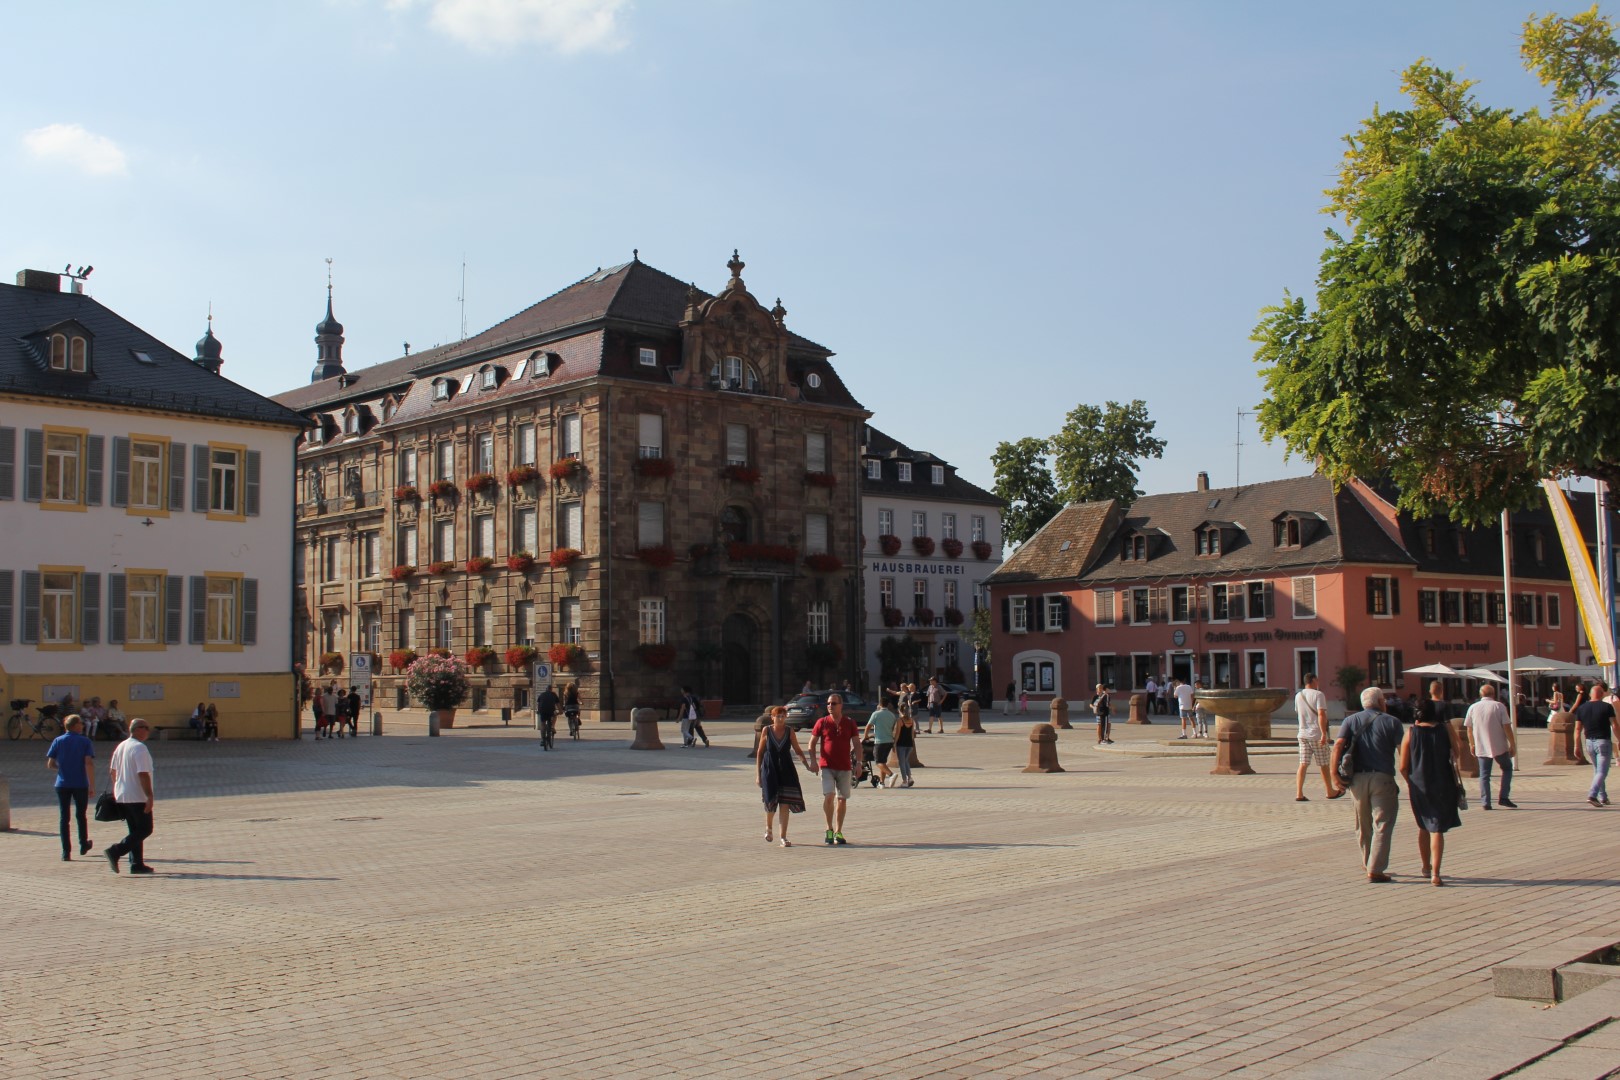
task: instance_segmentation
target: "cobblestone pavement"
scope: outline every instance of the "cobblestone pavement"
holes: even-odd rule
[[[1086,726],[1062,736],[1063,775],[1026,775],[1028,722],[992,719],[988,735],[922,737],[916,788],[859,792],[850,805],[848,848],[822,846],[819,807],[793,820],[794,849],[766,846],[744,724],[713,724],[714,749],[629,752],[623,729],[587,728],[587,738],[544,754],[530,733],[497,729],[326,742],[154,744],[159,797],[151,879],[112,875],[100,852],[122,829],[94,824],[97,852],[62,864],[42,743],[0,744],[0,768],[11,781],[14,833],[0,836],[0,1077],[515,1077],[721,1075],[1258,1077],[1307,1073],[1338,1053],[1336,1075],[1376,1076],[1379,1035],[1411,1036],[1428,1017],[1490,997],[1490,965],[1606,915],[1615,890],[1620,814],[1582,803],[1585,770],[1526,766],[1514,784],[1521,810],[1470,811],[1447,851],[1448,889],[1416,880],[1415,832],[1403,802],[1390,885],[1369,885],[1358,870],[1348,802],[1292,801],[1292,759],[1259,756],[1254,777],[1211,777],[1211,762],[1097,753]],[[1120,728],[1120,742],[1164,738],[1166,727]],[[1481,1075],[1462,1062],[1428,1075]]]

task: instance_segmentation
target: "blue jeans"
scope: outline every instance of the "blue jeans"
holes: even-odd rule
[[[70,809],[77,826],[79,842],[82,847],[89,842],[87,815],[88,787],[57,787],[56,791],[59,801],[60,812],[59,827],[63,856],[69,856],[71,852],[70,819]]]
[[[1613,753],[1613,744],[1611,740],[1603,740],[1585,739],[1584,744],[1586,753],[1593,766],[1594,774],[1588,797],[1607,803],[1606,778],[1612,763]]]
[[[911,781],[911,768],[910,763],[912,751],[912,746],[898,745],[894,748],[902,781],[907,782]]]
[[[1512,775],[1512,755],[1505,753],[1494,757],[1477,757],[1478,764],[1481,804],[1485,807],[1491,806],[1490,785],[1493,762],[1501,766],[1502,772],[1498,802],[1509,801]]]

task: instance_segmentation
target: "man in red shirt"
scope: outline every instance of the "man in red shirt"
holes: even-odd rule
[[[842,697],[834,693],[828,699],[829,714],[818,720],[812,728],[810,754],[816,757],[821,778],[827,827],[824,843],[828,845],[843,845],[847,843],[841,830],[851,791],[852,771],[861,768],[862,758],[859,730],[854,721],[844,716]]]

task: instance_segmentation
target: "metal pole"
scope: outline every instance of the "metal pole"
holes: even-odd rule
[[[1599,591],[1603,601],[1605,616],[1611,625],[1611,637],[1614,636],[1615,588],[1609,510],[1609,491],[1605,481],[1599,480],[1595,482],[1595,499],[1597,563]],[[1616,673],[1620,668],[1620,656],[1616,656],[1616,662],[1604,666],[1606,683],[1612,688],[1616,682]]]
[[[1514,627],[1515,613],[1511,571],[1512,551],[1510,512],[1505,509],[1501,515],[1504,593],[1505,602],[1504,619],[1507,656],[1507,689],[1510,724],[1514,736],[1513,743],[1517,748],[1517,702],[1514,665],[1515,643]]]

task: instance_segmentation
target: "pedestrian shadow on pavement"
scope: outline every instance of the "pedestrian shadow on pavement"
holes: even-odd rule
[[[166,858],[162,860],[166,865],[253,865],[250,860],[217,860],[195,859],[174,859]]]
[[[341,880],[337,877],[325,876],[269,875],[234,873],[210,873],[190,871],[172,872],[159,869],[159,875],[165,879],[188,880],[242,881],[307,882],[328,882]]]
[[[1447,887],[1522,886],[1546,887],[1551,886],[1609,887],[1620,886],[1620,879],[1528,879],[1473,877],[1458,877],[1448,873],[1444,875]],[[1421,876],[1415,876],[1414,880],[1421,884],[1426,883]]]
[[[1028,848],[1041,849],[1066,849],[1078,846],[1074,844],[1048,843],[959,842],[955,843],[942,842],[938,843],[893,843],[861,841],[849,846],[870,849],[918,850],[990,850]]]

